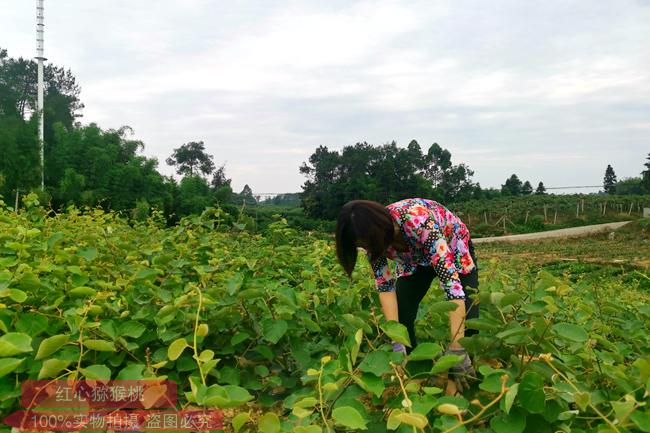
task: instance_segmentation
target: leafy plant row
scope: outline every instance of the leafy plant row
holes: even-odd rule
[[[24,200],[28,208],[17,215],[0,202],[0,416],[19,409],[20,383],[28,379],[131,379],[164,378],[178,382],[181,407],[214,407],[226,410],[228,431],[277,432],[391,431],[408,432],[605,432],[650,431],[650,415],[646,406],[650,389],[649,306],[641,301],[645,295],[611,280],[598,285],[573,284],[543,272],[536,275],[514,275],[495,262],[485,265],[479,297],[482,317],[468,321],[467,326],[481,332],[462,341],[476,362],[478,377],[463,396],[443,396],[444,374],[459,358],[444,355],[446,316],[453,304],[433,299],[422,308],[419,332],[426,338],[407,358],[390,351],[390,339],[410,343],[402,325],[382,320],[369,271],[361,266],[351,281],[344,277],[335,260],[332,242],[291,229],[279,218],[261,235],[226,227],[222,211],[212,208],[169,229],[154,220],[130,225],[114,214],[98,210],[83,213],[71,207],[67,213],[48,217],[33,195]]]

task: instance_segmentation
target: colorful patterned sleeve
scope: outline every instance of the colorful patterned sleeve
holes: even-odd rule
[[[459,273],[455,263],[455,257],[453,251],[451,251],[443,234],[440,228],[433,219],[429,218],[415,230],[415,235],[417,239],[419,246],[427,252],[431,263],[439,279],[440,287],[445,291],[447,300],[461,299],[465,299],[465,294],[459,277]]]
[[[376,287],[377,291],[382,292],[391,292],[395,290],[395,285],[394,279],[391,274],[390,268],[389,268],[387,259],[384,255],[374,263],[370,262],[370,258],[368,253],[366,252],[368,258],[372,268],[376,283]]]

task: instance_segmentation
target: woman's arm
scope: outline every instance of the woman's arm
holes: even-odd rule
[[[398,314],[398,306],[397,299],[395,290],[390,292],[380,292],[379,295],[382,310],[386,320],[388,321],[390,320],[399,321]]]
[[[449,349],[461,349],[462,347],[458,341],[465,336],[465,325],[464,325],[466,313],[465,304],[465,300],[451,300],[450,302],[456,303],[457,307],[454,311],[449,312],[451,344],[450,342]]]
[[[455,266],[453,253],[449,247],[442,232],[433,220],[429,220],[415,231],[419,243],[429,255],[431,263],[439,279],[440,285],[446,294],[446,299],[456,304],[457,308],[449,313],[450,329],[450,349],[460,349],[459,340],[464,337],[465,329],[464,323],[466,314],[464,297],[465,299],[465,295],[459,277],[458,271]]]

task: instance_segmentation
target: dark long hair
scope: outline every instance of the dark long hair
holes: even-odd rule
[[[386,207],[377,202],[366,200],[354,200],[345,204],[342,208],[337,222],[336,233],[336,251],[339,262],[349,277],[356,266],[358,242],[369,252],[371,262],[375,261],[383,255],[387,247],[392,243],[394,235],[393,219]]]

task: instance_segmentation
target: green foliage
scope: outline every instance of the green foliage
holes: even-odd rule
[[[69,214],[47,218],[36,197],[27,196],[27,209],[16,214],[0,204],[0,372],[0,413],[4,416],[19,407],[20,384],[24,379],[49,378],[166,378],[178,382],[180,404],[233,409],[232,427],[237,431],[287,432],[368,431],[464,431],[485,432],[566,431],[601,432],[604,424],[612,431],[646,430],[650,369],[649,297],[630,283],[612,281],[575,281],[543,271],[525,274],[484,260],[480,290],[481,317],[467,321],[467,327],[481,331],[461,341],[475,360],[479,378],[462,396],[448,397],[428,382],[458,361],[458,357],[444,355],[447,302],[424,302],[425,319],[417,322],[421,343],[407,358],[391,351],[389,341],[406,339],[402,326],[379,317],[369,269],[357,270],[350,281],[337,266],[332,243],[305,232],[296,232],[280,218],[269,224],[263,234],[223,230],[223,210],[211,209],[167,229],[151,220],[131,226],[115,214],[97,209],[83,213],[71,207]],[[250,410],[264,413],[253,418]]]
[[[449,209],[459,215],[468,226],[473,236],[497,236],[507,234],[536,232],[571,227],[635,219],[641,217],[643,208],[650,205],[650,195],[616,195],[594,194],[584,195],[580,194],[570,195],[535,195],[514,197],[510,196],[495,198],[488,200],[472,200],[447,204]],[[505,223],[503,216],[507,216]]]
[[[615,190],[617,195],[639,195],[644,193],[643,178],[637,177],[629,177],[621,180],[617,182],[615,186]]]
[[[174,150],[172,155],[166,161],[169,166],[177,166],[177,174],[190,177],[211,174],[214,170],[215,166],[212,160],[213,157],[205,152],[205,147],[203,141],[189,142],[182,145],[178,148]]]
[[[642,177],[641,184],[644,192],[646,193],[650,193],[650,153],[649,153],[644,164],[645,169],[641,173]]]
[[[613,168],[608,164],[604,176],[603,185],[604,191],[609,194],[613,194],[616,193],[617,178]]]
[[[522,188],[523,186],[521,181],[516,174],[512,174],[501,187],[501,191],[503,195],[517,196],[522,194]]]
[[[366,199],[386,203],[409,197],[420,197],[435,198],[446,201],[471,197],[476,193],[477,186],[471,182],[472,171],[464,164],[452,165],[451,154],[436,143],[432,145],[427,153],[423,154],[419,144],[413,139],[406,148],[399,148],[395,142],[381,146],[374,146],[364,142],[345,147],[340,151],[330,151],[327,147],[321,146],[309,157],[309,164],[305,163],[299,169],[308,179],[303,186],[302,205],[307,215],[313,218],[326,219],[336,218],[341,207],[345,202],[355,199]]]

